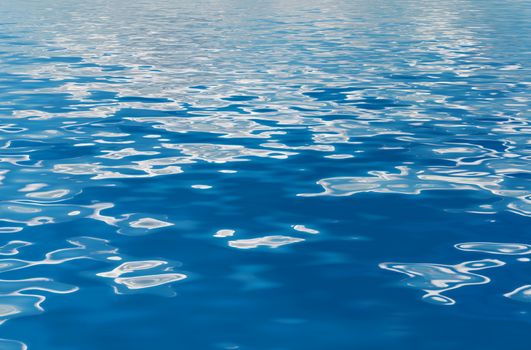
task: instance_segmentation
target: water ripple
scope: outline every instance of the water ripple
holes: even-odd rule
[[[531,214],[531,166],[529,106],[530,79],[528,1],[511,1],[500,7],[484,1],[431,1],[421,6],[416,1],[388,1],[218,2],[137,1],[117,4],[96,0],[89,2],[16,2],[0,8],[0,220],[0,272],[7,275],[0,283],[0,316],[2,320],[39,311],[44,298],[85,289],[86,284],[77,275],[89,275],[94,283],[109,283],[125,305],[130,293],[174,294],[173,285],[186,286],[196,275],[204,278],[181,304],[190,315],[183,324],[174,319],[145,326],[171,336],[168,323],[195,335],[198,328],[210,331],[184,347],[208,348],[215,344],[241,344],[242,348],[302,347],[300,333],[316,348],[357,348],[367,340],[346,334],[343,313],[362,315],[355,307],[386,304],[373,281],[381,276],[373,261],[384,261],[397,242],[415,260],[414,251],[428,252],[433,244],[463,242],[448,250],[448,261],[465,252],[521,256],[530,254],[528,243],[479,242],[475,240],[521,242]],[[486,259],[453,265],[422,263],[381,263],[380,268],[408,275],[407,285],[425,291],[424,300],[445,306],[456,302],[446,294],[461,287],[489,283],[489,278],[473,271],[502,266],[503,261]],[[264,288],[304,288],[300,301],[266,308],[260,300],[224,294],[232,288],[218,281],[234,278],[250,290]],[[363,319],[363,331],[380,349],[396,346],[414,325],[410,312],[399,321],[385,317],[377,327]],[[308,316],[305,326],[284,325],[282,344],[271,344],[262,332],[274,329],[269,319],[290,319]],[[248,339],[218,326],[217,314],[227,315],[222,324],[243,324],[242,334],[253,334]],[[311,294],[299,261],[308,261],[306,254],[318,258],[312,262]],[[161,315],[173,305],[146,301],[142,307]],[[505,295],[514,300],[526,299],[527,285]],[[355,276],[356,291],[332,279]],[[1,339],[0,348],[25,349],[25,344]],[[252,310],[263,327],[250,326],[245,310]],[[105,312],[112,321],[120,314],[118,302]],[[108,294],[94,294],[94,304],[107,302]],[[291,232],[284,235],[251,235],[247,232]],[[184,274],[176,256],[193,270]],[[507,290],[524,282],[504,280]],[[317,307],[322,298],[327,300],[326,312]],[[449,327],[444,334],[463,334]],[[358,293],[359,304],[352,302],[352,293]],[[255,275],[271,271],[267,279]],[[505,279],[520,279],[516,272]],[[36,333],[27,339],[46,338]],[[429,348],[431,339],[418,346]],[[290,284],[297,275],[297,287]]]
[[[247,239],[232,240],[228,243],[230,247],[241,249],[249,249],[256,248],[262,246],[273,248],[277,248],[284,245],[300,242],[304,241],[305,239],[287,236],[276,235],[272,236],[267,236],[255,238]]]
[[[436,304],[445,305],[452,305],[456,303],[455,300],[443,294],[449,291],[457,289],[466,286],[485,284],[491,282],[488,277],[478,274],[469,271],[474,271],[498,267],[506,264],[499,260],[487,259],[475,261],[468,261],[455,265],[450,265],[426,263],[380,263],[380,268],[400,273],[405,274],[410,278],[404,282],[409,287],[422,290],[426,293],[423,297],[423,300]]]
[[[531,245],[526,244],[510,243],[481,242],[471,242],[467,243],[461,243],[454,246],[459,250],[468,251],[479,252],[492,254],[511,255],[524,255],[531,254]]]

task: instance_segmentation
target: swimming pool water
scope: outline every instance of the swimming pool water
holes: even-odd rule
[[[526,349],[531,322],[531,128],[529,120],[531,83],[531,1],[428,0],[176,1],[170,0],[0,1],[0,349],[187,349],[295,350],[330,349]]]

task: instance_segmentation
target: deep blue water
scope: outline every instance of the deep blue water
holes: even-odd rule
[[[531,327],[531,105],[531,1],[475,0],[350,0],[184,1],[170,0],[0,1],[0,349],[60,350],[229,349],[253,350],[450,349],[527,349]]]

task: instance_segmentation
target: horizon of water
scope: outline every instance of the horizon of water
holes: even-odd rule
[[[97,0],[83,3],[63,0],[0,1],[0,349],[250,349],[254,350],[369,349],[492,349],[525,347],[531,323],[531,224],[531,128],[529,120],[531,83],[531,2],[518,0],[505,2],[471,0],[427,1],[342,0],[266,1],[145,1]]]

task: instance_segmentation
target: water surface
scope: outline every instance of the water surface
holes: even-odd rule
[[[527,1],[454,0],[444,1],[331,0],[321,1],[162,1],[16,1],[0,0],[0,338],[0,349],[243,349],[255,350],[368,349],[491,349],[526,347],[531,321],[531,190],[530,181],[531,3]]]

